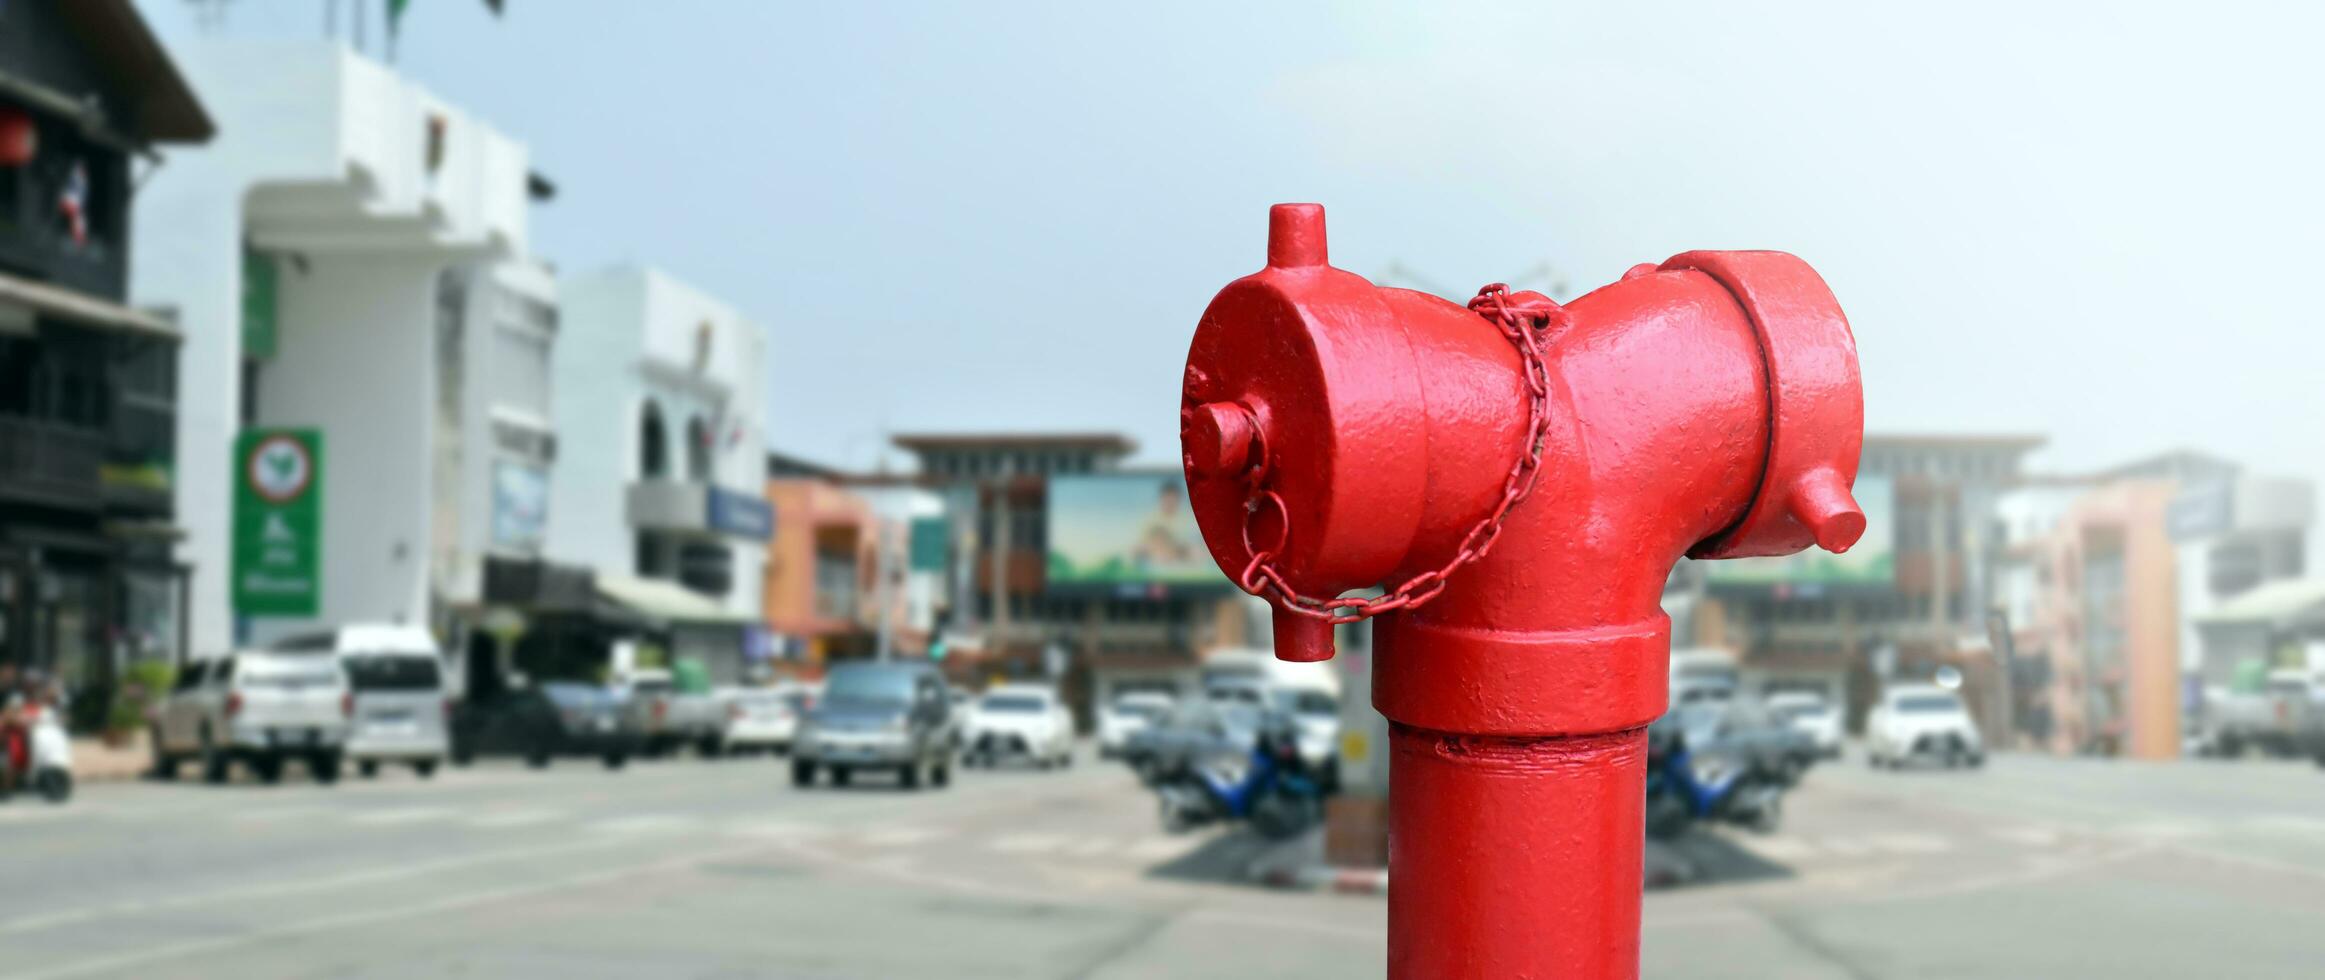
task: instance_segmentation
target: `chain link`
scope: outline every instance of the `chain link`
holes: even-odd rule
[[[1465,534],[1451,559],[1443,566],[1415,575],[1381,596],[1320,599],[1296,592],[1272,562],[1289,536],[1290,514],[1278,495],[1260,486],[1261,468],[1245,475],[1249,490],[1243,540],[1253,555],[1237,580],[1246,592],[1273,600],[1279,607],[1333,624],[1352,623],[1395,610],[1418,607],[1441,594],[1450,576],[1465,564],[1483,557],[1497,540],[1507,513],[1530,494],[1542,462],[1543,444],[1550,417],[1548,372],[1542,333],[1564,316],[1561,306],[1538,294],[1512,295],[1504,283],[1485,285],[1467,306],[1497,326],[1520,355],[1527,390],[1528,418],[1522,451],[1512,463],[1496,507]],[[1275,510],[1281,523],[1273,548],[1254,549],[1251,522],[1266,509]]]

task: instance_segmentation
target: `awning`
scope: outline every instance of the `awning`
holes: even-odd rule
[[[0,273],[0,307],[13,307],[98,327],[173,339],[177,339],[181,334],[174,324],[160,317],[115,302],[57,286]]]
[[[2275,581],[2258,586],[2193,619],[2202,624],[2252,623],[2283,627],[2307,613],[2325,614],[2325,578]]]
[[[596,575],[596,589],[607,599],[647,617],[669,623],[749,623],[757,618],[748,614],[731,612],[716,601],[668,581],[601,574]]]

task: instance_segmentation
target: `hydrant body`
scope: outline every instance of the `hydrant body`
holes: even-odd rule
[[[1374,703],[1391,722],[1389,957],[1392,977],[1636,976],[1638,957],[1646,725],[1665,710],[1670,627],[1659,600],[1676,559],[1788,554],[1811,544],[1844,551],[1865,523],[1850,495],[1863,431],[1854,341],[1830,291],[1802,261],[1774,251],[1685,253],[1560,306],[1530,293],[1495,298],[1491,311],[1526,326],[1509,332],[1481,313],[1417,291],[1382,288],[1327,264],[1321,207],[1279,204],[1271,215],[1268,268],[1225,287],[1203,316],[1190,352],[1181,414],[1191,498],[1213,556],[1232,578],[1275,602],[1278,657],[1315,660],[1331,655],[1331,617],[1376,613]],[[1381,600],[1334,600],[1345,591],[1391,585]]]

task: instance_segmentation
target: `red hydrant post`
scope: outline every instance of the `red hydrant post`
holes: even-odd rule
[[[1814,545],[1839,553],[1861,536],[1866,520],[1851,496],[1862,438],[1862,397],[1852,334],[1831,291],[1806,263],[1781,252],[1690,252],[1647,266],[1562,306],[1541,295],[1489,287],[1468,305],[1373,283],[1329,265],[1322,207],[1287,203],[1271,210],[1266,268],[1225,286],[1199,320],[1183,380],[1182,435],[1192,502],[1212,556],[1242,587],[1273,602],[1277,656],[1300,661],[1330,658],[1335,624],[1377,615],[1373,702],[1391,722],[1389,975],[1402,978],[1527,977],[1629,978],[1638,974],[1646,726],[1666,709],[1670,625],[1660,595],[1676,559],[1783,555]]]

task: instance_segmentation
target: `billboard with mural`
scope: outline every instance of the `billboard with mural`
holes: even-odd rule
[[[1048,486],[1047,513],[1048,585],[1054,589],[1109,588],[1115,591],[1230,587],[1207,552],[1188,502],[1182,474],[1156,471],[1052,477]]]
[[[1846,554],[1836,555],[1814,548],[1792,556],[1711,561],[1700,563],[1707,583],[1716,588],[1810,588],[1888,587],[1893,584],[1895,569],[1894,527],[1897,514],[1893,484],[1885,477],[1859,476],[1852,493],[1868,519],[1864,536]]]

